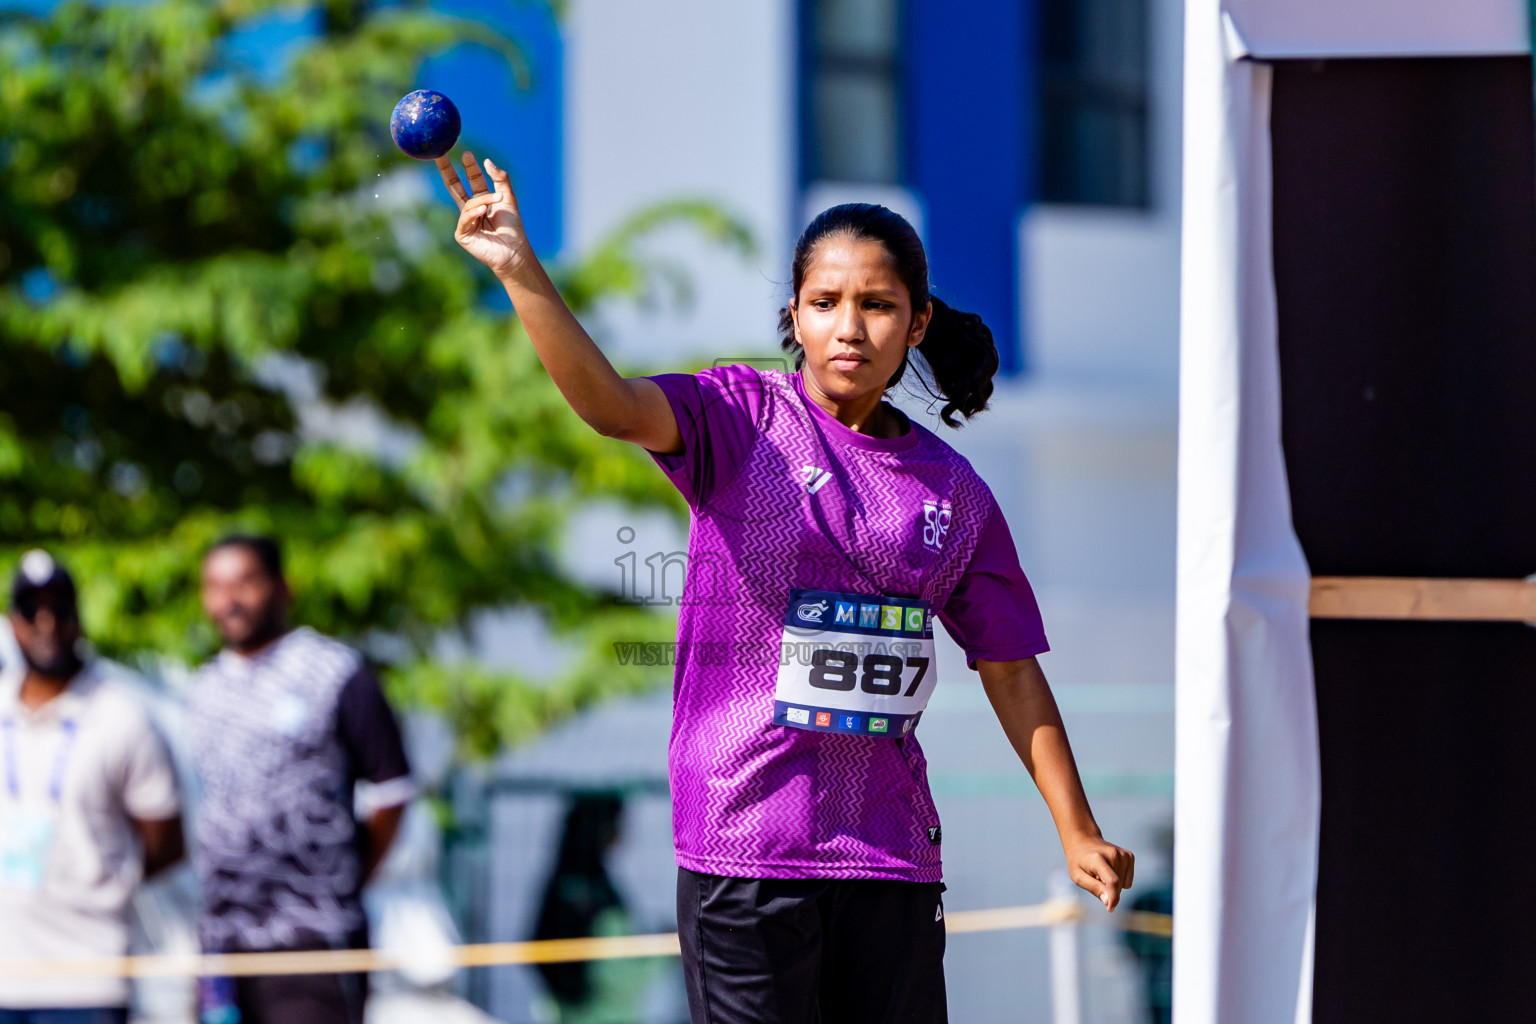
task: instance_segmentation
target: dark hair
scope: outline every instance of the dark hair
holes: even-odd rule
[[[229,548],[238,548],[249,552],[257,559],[271,579],[278,582],[284,582],[280,542],[270,536],[243,534],[231,534],[223,537],[214,543],[205,554],[205,560],[218,551]]]
[[[792,265],[792,298],[780,312],[779,325],[782,349],[795,355],[797,370],[803,365],[804,351],[794,337],[793,313],[806,272],[817,244],[827,237],[839,235],[878,242],[890,256],[910,295],[915,315],[932,301],[932,316],[918,349],[928,369],[927,380],[919,372],[919,379],[931,397],[946,399],[940,418],[950,427],[959,427],[953,413],[959,412],[967,419],[986,408],[993,391],[993,379],[1000,363],[993,336],[979,315],[955,310],[930,292],[928,259],[917,233],[903,217],[882,205],[852,203],[831,207],[812,220],[796,243]],[[895,386],[905,374],[911,350],[886,385],[887,389]]]

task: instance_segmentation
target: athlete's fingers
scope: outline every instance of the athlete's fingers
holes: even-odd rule
[[[1129,851],[1117,846],[1110,845],[1105,853],[1106,858],[1110,867],[1119,878],[1120,889],[1128,889],[1132,887],[1134,872],[1134,855]]]
[[[472,193],[477,196],[489,193],[490,189],[487,184],[484,176],[481,171],[478,163],[472,152],[466,150],[462,155],[462,160]]]
[[[1088,886],[1089,891],[1095,892],[1108,910],[1112,911],[1118,903],[1121,886],[1120,876],[1113,868],[1106,857],[1098,851],[1094,851],[1084,858],[1081,867],[1085,874],[1099,884]]]
[[[464,212],[495,206],[501,201],[501,197],[494,193],[487,192],[468,198],[462,206]]]
[[[510,183],[509,174],[488,158],[484,162],[485,168],[491,179],[496,195],[506,201],[514,213],[518,212],[517,200]]]
[[[500,198],[490,192],[470,198],[462,204],[455,236],[462,239],[486,227],[486,218]]]
[[[436,159],[436,163],[443,181],[458,207],[462,210],[469,196],[451,160],[444,156]]]
[[[455,233],[456,238],[462,242],[488,226],[487,216],[494,204],[494,196],[483,196],[470,198],[462,207]]]
[[[1106,886],[1114,889],[1117,893],[1123,886],[1120,874],[1102,852],[1095,852],[1089,856],[1088,870]]]
[[[1073,866],[1069,871],[1072,881],[1080,888],[1094,895],[1108,910],[1112,898],[1108,888],[1093,875],[1079,866]]]

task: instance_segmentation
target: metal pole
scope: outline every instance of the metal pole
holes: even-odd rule
[[[1050,945],[1053,1024],[1082,1024],[1082,997],[1079,925],[1077,918],[1069,918],[1050,925]],[[1066,875],[1057,873],[1051,876],[1049,887],[1052,901],[1076,902],[1076,887]]]

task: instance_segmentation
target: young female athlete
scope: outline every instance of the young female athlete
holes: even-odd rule
[[[689,566],[681,606],[670,759],[681,937],[691,1016],[701,1024],[944,1022],[941,833],[914,727],[935,684],[933,618],[941,619],[977,669],[1002,727],[1050,807],[1073,879],[1112,910],[1133,876],[1133,854],[1104,840],[1087,803],[1055,703],[1034,657],[1047,649],[1040,616],[997,503],[965,458],[881,399],[918,351],[945,401],[941,418],[951,427],[985,408],[999,361],[981,318],[953,310],[929,293],[927,259],[912,227],[883,206],[840,205],[816,217],[795,246],[792,297],[780,316],[784,347],[797,357],[794,374],[735,366],[631,380],[621,377],[571,314],[528,246],[506,173],[486,160],[492,191],[470,152],[463,154],[469,190],[446,158],[438,165],[461,210],[456,239],[502,281],[547,372],[580,417],[600,433],[644,446],[690,503]]]

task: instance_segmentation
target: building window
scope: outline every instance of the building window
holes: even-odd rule
[[[1148,51],[1148,0],[1041,0],[1041,199],[1047,202],[1139,207],[1149,206]]]
[[[896,0],[803,0],[801,7],[804,80],[802,84],[803,123],[810,129],[803,135],[802,181],[827,181],[866,183],[899,183],[901,175],[900,3]]]

